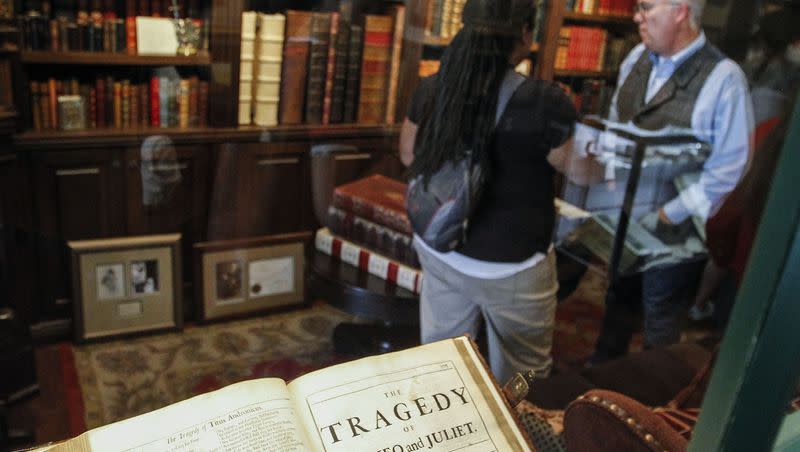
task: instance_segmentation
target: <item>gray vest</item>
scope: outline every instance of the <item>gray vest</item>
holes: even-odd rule
[[[708,42],[679,66],[667,81],[646,105],[645,100],[649,76],[653,65],[649,57],[649,52],[644,50],[620,89],[617,100],[617,109],[620,123],[631,120],[639,127],[651,130],[659,129],[669,125],[690,128],[692,114],[697,97],[709,74],[725,56],[713,45]]]

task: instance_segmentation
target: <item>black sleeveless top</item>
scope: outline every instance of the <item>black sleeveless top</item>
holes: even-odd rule
[[[492,262],[522,262],[538,252],[546,252],[551,241],[555,218],[554,197],[554,169],[545,159],[552,148],[560,146],[571,136],[577,116],[575,108],[565,93],[552,82],[528,79],[519,87],[511,98],[497,127],[491,157],[491,179],[486,186],[475,215],[471,219],[467,242],[457,251],[475,259]],[[409,105],[408,119],[418,125],[425,121],[424,100],[434,98],[435,76],[422,80]]]

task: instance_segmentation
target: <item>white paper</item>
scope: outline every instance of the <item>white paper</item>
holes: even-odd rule
[[[136,17],[137,54],[142,55],[175,55],[178,47],[178,43],[174,25],[172,19],[151,17]]]

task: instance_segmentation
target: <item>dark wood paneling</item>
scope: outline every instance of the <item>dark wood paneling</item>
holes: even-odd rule
[[[38,229],[38,267],[42,319],[70,317],[70,266],[66,241],[117,236],[125,235],[124,185],[121,169],[121,150],[107,150],[102,152],[82,151],[37,153],[33,155],[36,213]]]
[[[309,204],[308,155],[308,145],[301,143],[277,143],[273,144],[242,144],[239,149],[238,170],[240,179],[239,190],[239,204],[237,208],[236,223],[237,237],[243,237],[300,231],[304,229],[305,210]]]
[[[0,306],[9,306],[16,310],[18,316],[24,323],[30,323],[38,314],[34,302],[34,287],[36,287],[36,275],[35,268],[30,176],[27,166],[17,154],[13,153],[0,154]]]

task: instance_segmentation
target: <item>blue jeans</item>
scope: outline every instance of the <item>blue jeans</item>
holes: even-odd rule
[[[623,355],[627,352],[632,334],[638,329],[640,311],[644,318],[644,348],[659,347],[679,342],[682,329],[686,321],[686,311],[690,303],[691,297],[702,271],[703,261],[681,263],[673,266],[651,269],[639,275],[623,278],[609,287],[606,302],[606,308],[600,333],[596,344],[595,357],[598,361],[614,358]]]

